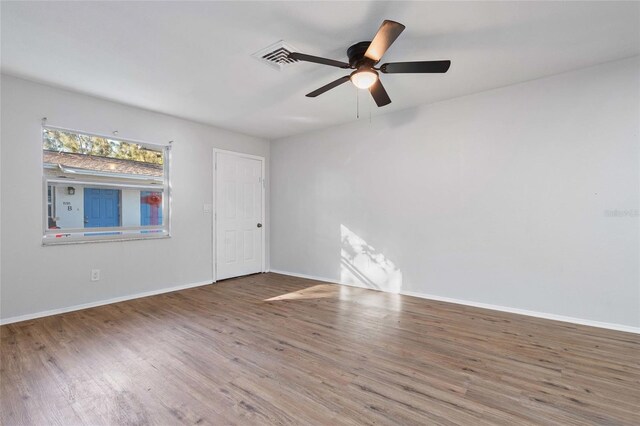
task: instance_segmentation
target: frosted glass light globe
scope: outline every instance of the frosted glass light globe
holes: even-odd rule
[[[351,77],[351,81],[357,88],[362,89],[367,89],[373,85],[377,81],[378,77],[377,73],[373,71],[367,70],[362,71],[355,72]]]

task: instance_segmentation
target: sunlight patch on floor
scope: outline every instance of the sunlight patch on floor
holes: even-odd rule
[[[336,287],[332,285],[316,285],[304,289],[273,297],[265,300],[266,301],[296,300],[317,299],[335,297],[337,293],[336,292]]]

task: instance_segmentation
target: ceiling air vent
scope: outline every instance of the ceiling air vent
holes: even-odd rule
[[[282,70],[284,67],[299,61],[288,57],[289,53],[297,51],[295,48],[281,40],[253,54],[253,57],[270,66],[278,70]]]

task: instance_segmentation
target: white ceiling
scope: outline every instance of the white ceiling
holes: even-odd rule
[[[312,100],[303,95],[345,74],[345,70],[301,62],[279,72],[251,57],[252,53],[282,39],[305,53],[346,61],[346,48],[357,41],[370,40],[384,18],[404,23],[407,28],[381,62],[417,60],[452,59],[452,67],[447,74],[419,75],[386,75],[382,77],[393,104],[377,109],[366,91],[360,93],[360,114],[364,117],[499,87],[621,58],[640,54],[640,2],[237,2],[1,2],[1,71],[10,74],[245,133],[272,139],[356,120],[356,89],[348,83]]]

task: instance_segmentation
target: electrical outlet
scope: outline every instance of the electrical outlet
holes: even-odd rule
[[[91,274],[91,281],[99,281],[100,279],[100,270],[98,269],[92,269]]]

